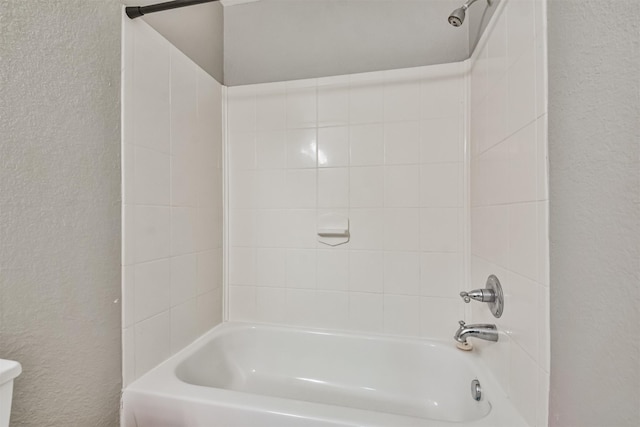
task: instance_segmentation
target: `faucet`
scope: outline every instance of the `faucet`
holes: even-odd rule
[[[497,327],[493,324],[479,324],[467,325],[462,320],[458,322],[460,326],[454,336],[454,339],[461,344],[467,344],[467,338],[472,337],[490,341],[497,342],[499,336],[497,331]]]

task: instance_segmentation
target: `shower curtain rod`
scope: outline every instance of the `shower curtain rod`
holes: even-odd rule
[[[211,2],[218,1],[220,0],[175,0],[146,6],[131,6],[125,8],[125,12],[130,19],[134,19],[142,16],[146,14],[158,12],[173,9]]]

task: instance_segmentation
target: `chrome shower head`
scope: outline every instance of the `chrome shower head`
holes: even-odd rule
[[[467,0],[461,7],[453,11],[449,16],[448,21],[452,26],[457,27],[461,26],[464,21],[466,15],[466,11],[471,5],[478,0]],[[488,5],[492,5],[492,0],[487,0]]]
[[[466,8],[462,7],[453,11],[450,15],[448,19],[448,21],[452,26],[457,27],[461,26],[464,21],[466,13]]]

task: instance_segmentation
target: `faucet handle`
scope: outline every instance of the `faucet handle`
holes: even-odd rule
[[[468,293],[463,291],[464,292],[460,292],[460,297],[462,297],[465,303],[469,303],[471,300],[471,299]]]
[[[459,323],[461,329],[467,324],[462,320],[460,320]]]

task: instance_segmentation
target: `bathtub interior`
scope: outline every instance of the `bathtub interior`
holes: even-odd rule
[[[389,340],[362,336],[311,331],[306,332],[248,327],[219,335],[176,366],[176,375],[183,382],[194,385],[234,391],[387,413],[412,417],[451,422],[464,422],[480,419],[491,411],[489,400],[474,401],[469,392],[471,381],[476,378],[473,365],[454,349],[435,342],[394,340],[389,346]]]

